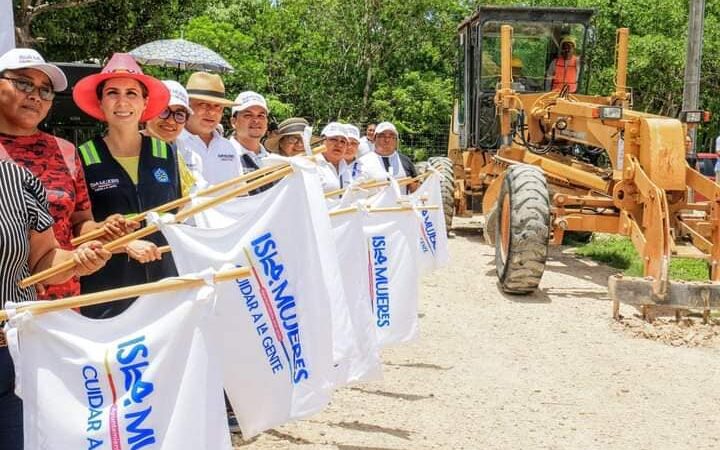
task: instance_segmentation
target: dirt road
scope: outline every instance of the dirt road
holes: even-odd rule
[[[345,388],[336,393],[331,407],[317,416],[263,434],[249,442],[236,444],[238,449],[338,449],[342,450],[439,449],[701,449],[720,448],[720,346],[678,347],[655,341],[633,337],[612,321],[606,286],[611,269],[576,259],[554,248],[539,292],[529,297],[504,296],[496,287],[492,249],[483,243],[478,234],[468,233],[451,237],[452,265],[422,280],[421,339],[416,343],[384,351],[385,382]]]

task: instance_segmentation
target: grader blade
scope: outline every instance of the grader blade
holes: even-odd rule
[[[620,302],[637,307],[644,307],[648,306],[670,308],[679,310],[684,309],[709,311],[711,310],[720,309],[720,283],[712,282],[688,282],[670,281],[665,296],[659,297],[653,292],[653,278],[646,278],[628,277],[620,275],[614,275],[609,278],[608,288],[614,307],[614,315],[617,319]]]

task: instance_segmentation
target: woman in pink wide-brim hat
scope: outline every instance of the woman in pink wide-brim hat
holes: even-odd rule
[[[73,97],[79,108],[89,115],[107,124],[107,132],[83,144],[78,148],[85,173],[93,214],[97,221],[115,213],[133,215],[172,201],[182,196],[177,153],[173,146],[161,140],[140,134],[140,124],[159,115],[168,105],[170,94],[166,86],[159,80],[144,74],[130,54],[115,53],[101,72],[81,79],[73,89]],[[144,239],[133,241],[125,247],[127,255],[115,254],[103,269],[81,283],[83,294],[155,281],[177,274],[171,255],[161,255],[159,247],[167,243],[159,232]],[[121,301],[81,308],[83,315],[94,318],[108,318],[122,313],[135,299]]]

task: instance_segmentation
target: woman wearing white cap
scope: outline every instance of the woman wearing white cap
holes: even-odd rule
[[[341,175],[341,180],[343,185],[345,185],[364,178],[362,175],[362,166],[357,157],[359,145],[360,145],[360,133],[358,127],[351,124],[346,124],[345,126],[348,138],[348,144],[344,156],[346,167],[345,171]]]
[[[322,129],[321,136],[324,140],[325,151],[317,156],[316,161],[318,164],[318,170],[323,188],[325,192],[333,191],[344,187],[340,176],[346,169],[346,164],[344,158],[348,142],[347,133],[345,126],[337,122],[331,122]]]
[[[38,178],[48,192],[49,208],[54,221],[53,230],[60,247],[66,250],[72,250],[71,238],[104,226],[108,232],[108,238],[117,238],[137,227],[139,223],[127,221],[119,214],[109,216],[103,223],[94,222],[83,169],[73,144],[38,129],[39,124],[45,119],[52,105],[55,93],[67,89],[67,79],[59,67],[46,62],[37,51],[25,48],[16,48],[0,56],[0,159],[8,159],[27,169]],[[65,282],[51,286],[39,293],[39,298],[45,300],[56,299],[80,294],[80,283],[78,277],[72,277]]]
[[[79,179],[83,184],[82,173],[74,161],[75,147],[68,142],[56,140],[54,136],[38,131],[37,126],[49,112],[55,92],[64,90],[67,86],[66,78],[59,68],[46,62],[36,51],[29,49],[13,49],[0,56],[0,162],[0,277],[0,309],[8,302],[21,303],[38,299],[38,290],[34,285],[23,289],[16,284],[23,278],[68,260],[76,260],[78,266],[45,282],[54,284],[61,283],[62,289],[50,292],[55,296],[72,295],[80,290],[76,275],[86,275],[101,268],[111,256],[97,240],[84,244],[72,252],[70,241],[74,227],[82,227],[84,222],[92,222],[86,190],[81,193],[76,183]],[[4,334],[0,329],[0,450],[20,450],[24,449],[22,400],[15,394],[15,377],[13,364]]]
[[[147,121],[143,134],[158,138],[166,142],[177,146],[178,162],[179,173],[181,180],[182,196],[188,195],[193,185],[202,188],[207,184],[202,177],[202,160],[198,155],[176,140],[183,130],[188,119],[193,112],[189,105],[188,95],[184,87],[178,82],[171,80],[162,80],[170,92],[170,99],[167,107],[156,117]]]

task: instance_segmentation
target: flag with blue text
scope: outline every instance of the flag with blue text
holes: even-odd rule
[[[218,286],[218,299],[213,328],[222,358],[225,388],[245,438],[265,430],[319,411],[329,403],[334,381],[331,301],[325,273],[319,263],[323,254],[335,250],[324,248],[315,233],[316,215],[328,212],[316,210],[307,198],[311,195],[318,195],[312,181],[312,170],[297,167],[295,172],[267,191],[257,196],[237,199],[235,214],[221,208],[195,219],[198,224],[212,225],[214,228],[197,228],[179,224],[161,226],[161,230],[169,242],[179,273],[188,273],[207,267],[220,268],[227,264],[250,268],[253,275],[249,278]],[[326,216],[328,239],[332,241],[329,220]]]
[[[154,449],[172,450],[231,449],[223,399],[219,353],[211,341],[206,329],[216,294],[211,286],[197,289],[139,297],[122,315],[107,320],[91,320],[69,310],[34,316],[28,313],[17,314],[5,327],[16,370],[16,391],[23,401],[25,448],[36,450],[106,449],[111,450]]]

